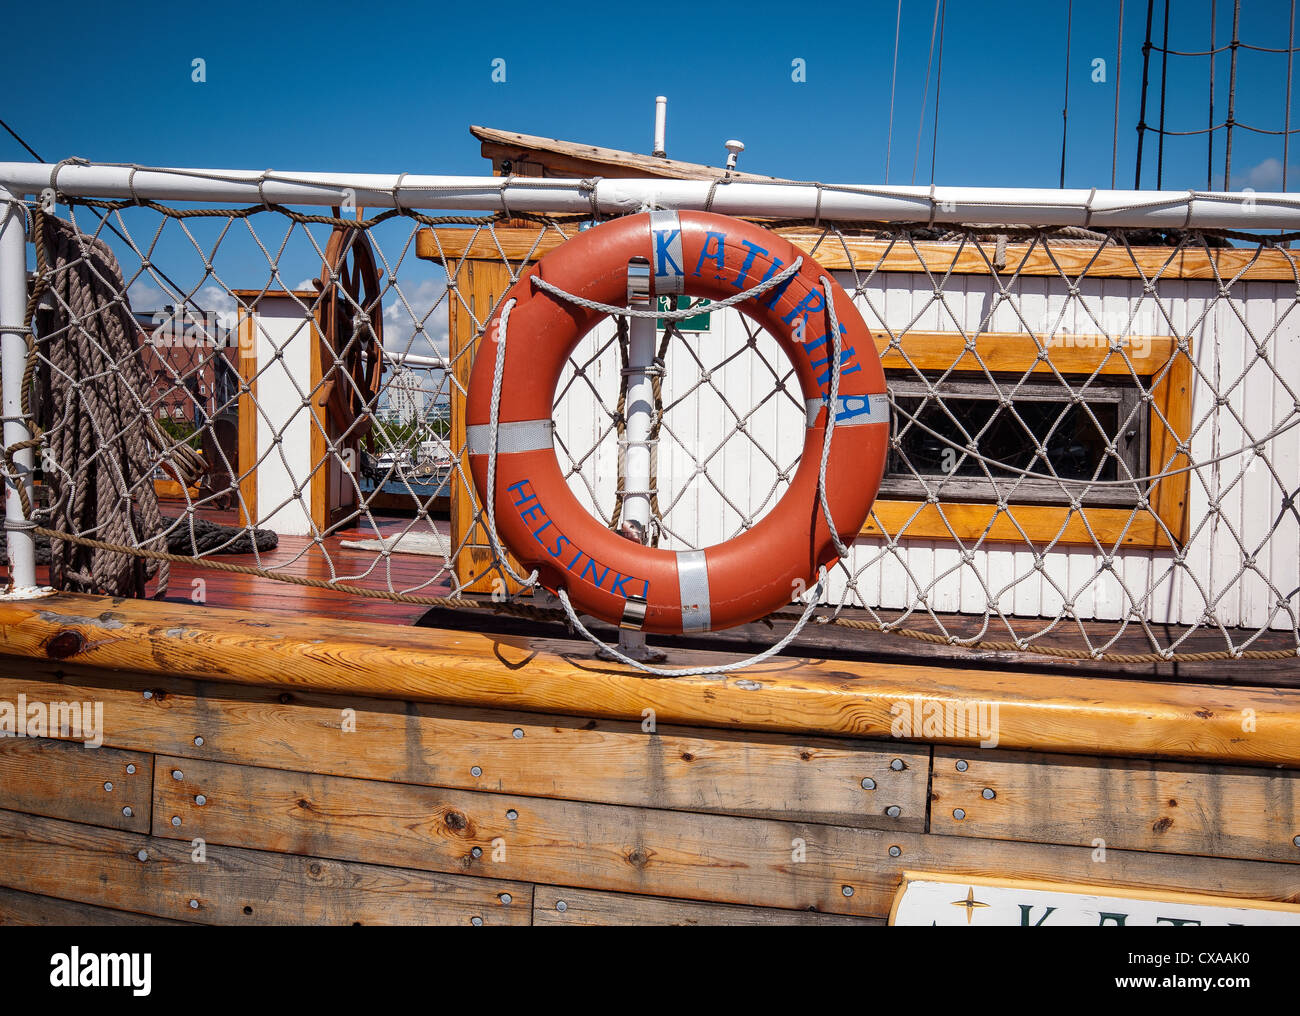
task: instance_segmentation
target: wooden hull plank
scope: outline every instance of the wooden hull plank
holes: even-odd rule
[[[1300,863],[1300,847],[1293,841],[1300,832],[1300,774],[1239,767],[1193,766],[1174,763],[940,748],[935,751],[932,805],[932,831],[939,834],[1070,844],[1153,851]]]
[[[1288,900],[1300,899],[1300,867],[1109,850],[1105,865],[1093,862],[1091,848],[1040,845],[624,807],[402,785],[187,760],[184,781],[156,780],[155,834],[246,845],[261,850],[319,855],[344,860],[378,860],[411,868],[712,902],[886,917],[904,868],[984,874],[1012,871],[1024,876],[1107,883],[1180,887],[1215,885],[1235,895]],[[159,772],[166,773],[181,760],[158,758]]]
[[[0,737],[0,808],[143,833],[149,829],[152,798],[153,759],[151,755],[103,747],[87,748],[77,741],[60,741],[46,738]],[[18,697],[0,691],[0,700],[16,701]],[[64,690],[61,686],[52,686],[60,698]]]
[[[167,925],[184,926],[188,923],[64,900],[4,888],[0,888],[0,926],[53,927]]]
[[[318,857],[280,855],[207,843],[205,861],[195,862],[192,840],[175,841],[0,810],[0,884],[18,890],[144,914],[208,924],[470,924],[476,916],[485,924],[529,925],[533,887],[522,883],[440,875],[371,864],[350,864]]]
[[[706,903],[551,886],[537,886],[534,895],[533,925],[538,926],[856,926],[884,924],[881,919],[812,912]]]
[[[921,831],[925,825],[930,750],[902,744],[665,727],[647,731],[642,724],[365,699],[195,683],[177,679],[164,681],[100,674],[95,685],[73,682],[73,674],[58,685],[59,695],[103,701],[107,744],[191,758],[387,781],[668,809],[775,817],[843,825]],[[49,685],[36,680],[0,676],[0,700],[48,693]],[[89,821],[73,810],[58,817]],[[50,789],[43,784],[28,793],[40,796]]]

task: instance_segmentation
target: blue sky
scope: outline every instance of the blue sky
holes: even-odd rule
[[[668,153],[681,159],[719,163],[726,137],[747,143],[740,167],[756,172],[840,182],[884,180],[896,3],[709,4],[397,4],[374,0],[364,4],[318,2],[279,8],[271,4],[61,4],[57,21],[40,5],[19,5],[6,13],[7,28],[26,44],[10,48],[0,69],[3,116],[49,160],[75,154],[98,160],[174,165],[366,171],[477,173],[486,167],[466,126],[476,123],[639,151],[650,149],[654,94],[669,95]],[[945,29],[935,181],[945,184],[1056,186],[1059,172],[1067,7],[1064,2],[948,0]],[[1118,0],[1079,0],[1073,22],[1067,185],[1110,185]],[[903,8],[890,181],[907,183],[912,177],[934,6],[910,0]],[[1285,55],[1241,53],[1237,119],[1277,129],[1283,126]],[[1145,2],[1126,0],[1117,183],[1132,186]],[[1171,130],[1205,125],[1209,63],[1203,58],[1171,58],[1167,118]],[[1281,139],[1238,132],[1234,144],[1234,186],[1280,187]],[[1244,41],[1285,46],[1289,4],[1283,0],[1250,0],[1241,16]],[[1205,138],[1167,141],[1165,186],[1205,186]],[[1175,0],[1170,44],[1196,50],[1208,42],[1209,0]],[[926,119],[916,179],[928,184],[932,121]],[[1219,57],[1219,116],[1226,110],[1228,56]],[[12,139],[0,135],[0,159],[27,157]],[[1221,43],[1231,24],[1231,0],[1219,0]],[[506,83],[491,82],[491,60],[506,59]],[[192,59],[206,60],[206,83],[191,82]],[[790,80],[794,58],[806,60],[807,82]],[[1106,60],[1106,82],[1091,81],[1094,58]],[[1143,184],[1154,186],[1154,152]]]
[[[651,149],[654,95],[669,96],[668,153],[677,159],[721,164],[728,137],[747,143],[739,167],[752,172],[846,184],[885,181],[896,0],[881,3],[619,4],[346,4],[321,1],[285,8],[266,3],[136,4],[127,8],[75,1],[60,5],[58,21],[37,5],[20,5],[6,13],[7,27],[24,44],[10,47],[0,67],[0,114],[50,162],[76,154],[98,161],[219,168],[479,174],[489,170],[467,128],[472,123],[643,152]],[[947,0],[934,180],[939,184],[1056,187],[1059,179],[1067,20],[1064,0]],[[276,251],[285,284],[298,286],[321,270],[316,248],[278,216],[260,215],[248,224],[190,220],[189,231],[144,209],[127,209],[114,222],[206,310],[229,314],[236,305],[225,289],[262,287],[269,272],[259,241]],[[1075,3],[1071,50],[1067,186],[1111,185],[1117,0]],[[911,0],[903,5],[889,182],[929,184],[935,86],[932,77],[921,123],[935,3]],[[445,276],[409,251],[411,223],[396,220],[374,230],[375,243],[390,257],[401,257],[401,285],[418,319],[429,314],[430,337],[415,336],[414,352],[426,352],[446,339]],[[1116,185],[1132,187],[1146,3],[1126,0]],[[1238,121],[1281,129],[1286,97],[1286,56],[1242,52],[1238,78]],[[1166,125],[1172,130],[1200,129],[1207,117],[1208,60],[1170,58]],[[1281,138],[1238,132],[1234,139],[1233,187],[1281,188]],[[1173,189],[1207,185],[1204,136],[1167,141],[1163,184]],[[1290,0],[1250,0],[1241,18],[1244,42],[1286,46]],[[114,238],[137,311],[177,302],[164,280],[141,273],[141,256]],[[1169,43],[1176,49],[1208,46],[1210,0],[1176,0]],[[391,291],[386,297],[386,345],[401,350],[412,337],[412,316]],[[1218,58],[1216,119],[1226,116],[1229,60]],[[1143,185],[1155,186],[1156,140],[1149,134]],[[0,133],[0,160],[29,158],[16,142]],[[1219,0],[1219,44],[1228,39],[1232,0]],[[196,245],[215,255],[216,279],[206,276]],[[1221,186],[1223,138],[1219,135],[1214,183]],[[206,81],[192,81],[193,60],[205,61]],[[505,83],[491,80],[496,59],[505,60]],[[804,60],[806,81],[793,81],[794,60]],[[1104,81],[1093,81],[1095,59],[1105,60]],[[1300,187],[1300,153],[1287,183]],[[1147,116],[1157,118],[1158,94],[1153,86]],[[97,225],[83,210],[82,229]]]

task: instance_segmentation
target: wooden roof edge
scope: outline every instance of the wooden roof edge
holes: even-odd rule
[[[1054,247],[1050,257],[1039,244],[1011,242],[1006,247],[1008,263],[1002,275],[1041,276],[1076,280],[1110,278],[1216,281],[1220,277],[1251,281],[1295,282],[1300,269],[1300,250],[1241,248],[1189,249],[1175,255],[1166,247],[1110,246],[1100,251],[1087,245]],[[912,245],[868,236],[850,236],[821,243],[825,229],[781,226],[774,231],[811,255],[828,271],[868,267],[876,271],[965,275],[990,275],[991,253],[981,254],[971,246],[947,241],[915,241]],[[538,238],[540,226],[498,226],[490,237],[480,229],[457,226],[439,227],[437,239],[429,227],[417,231],[416,256],[441,263],[460,258],[500,263],[503,256],[512,261],[536,261],[565,239],[553,230]]]
[[[933,716],[991,721],[991,731],[960,726],[937,736],[903,735],[903,739],[926,743],[1127,757],[1194,760],[1300,769],[1300,690],[1225,686],[857,661],[778,657],[733,675],[651,680],[629,669],[604,662],[568,641],[344,621],[306,615],[268,620],[263,615],[223,608],[61,593],[30,600],[0,601],[0,654],[148,675],[192,677],[214,682],[636,721],[650,707],[660,722],[702,727],[854,738],[893,739],[900,715],[923,718],[928,732]],[[675,651],[673,665],[733,662],[733,655]],[[1254,711],[1255,727],[1243,735],[1240,718],[1246,708]]]
[[[316,300],[320,294],[317,290],[309,290],[278,288],[259,289],[253,288],[235,288],[228,291],[231,295],[243,301],[256,301],[266,298],[279,298],[290,297],[302,300]]]
[[[491,159],[495,154],[522,153],[544,153],[561,156],[573,161],[606,165],[621,172],[634,171],[636,175],[681,179],[726,179],[754,182],[787,182],[780,178],[741,172],[689,162],[497,129],[479,125],[470,125],[471,135],[483,143],[483,155]]]

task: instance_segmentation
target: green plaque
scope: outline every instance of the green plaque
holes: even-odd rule
[[[708,331],[710,315],[706,309],[702,312],[684,319],[675,322],[679,332],[701,332]],[[670,296],[657,296],[657,309],[661,312],[684,309],[690,306],[692,298],[678,293],[675,298]],[[657,322],[657,327],[662,330],[668,328],[669,322],[661,318]],[[699,303],[700,308],[706,308],[710,305],[710,301],[704,300]]]

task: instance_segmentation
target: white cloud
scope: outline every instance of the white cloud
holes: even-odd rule
[[[398,283],[401,295],[394,289],[386,296],[383,314],[384,324],[384,346],[389,352],[425,355],[446,355],[448,348],[448,322],[445,281],[441,279],[424,279],[415,285]],[[422,325],[423,330],[420,334],[416,333],[417,325]]]
[[[1281,187],[1283,174],[1281,160],[1276,158],[1267,158],[1247,171],[1246,178],[1246,185],[1259,189],[1277,189]]]
[[[193,302],[206,313],[215,314],[221,328],[234,328],[237,322],[237,301],[228,291],[214,283],[209,283],[197,292]]]
[[[174,301],[163,293],[159,287],[153,284],[147,275],[141,275],[130,284],[127,291],[127,296],[132,310],[136,312],[150,312],[158,310]]]
[[[1283,182],[1283,165],[1281,160],[1271,156],[1255,165],[1233,173],[1231,189],[1236,190],[1247,188],[1258,191],[1281,191]],[[1300,181],[1300,167],[1290,166],[1287,175],[1287,182],[1290,187]]]

